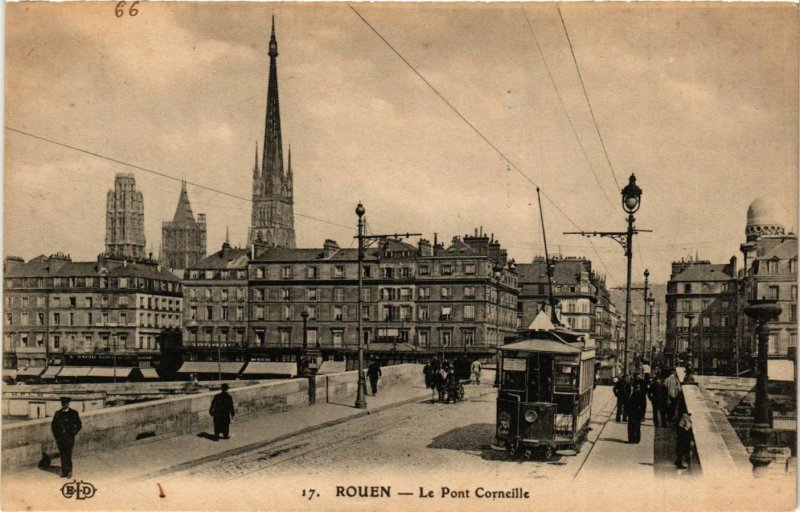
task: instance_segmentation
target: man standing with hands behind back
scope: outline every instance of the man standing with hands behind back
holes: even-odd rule
[[[81,430],[82,424],[78,412],[69,407],[71,399],[67,397],[60,398],[62,408],[55,413],[51,424],[51,428],[57,444],[61,461],[61,477],[68,478],[72,478],[72,453],[76,434]]]

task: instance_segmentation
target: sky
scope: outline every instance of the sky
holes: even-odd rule
[[[272,14],[275,18],[279,53],[278,70],[284,154],[291,143],[298,247],[320,247],[327,237],[346,247],[354,242],[357,202],[363,201],[372,233],[417,232],[446,241],[479,228],[494,235],[519,263],[543,253],[535,186],[541,187],[549,250],[554,254],[588,257],[613,287],[625,285],[624,251],[613,240],[563,235],[564,230],[625,230],[619,189],[634,172],[643,194],[636,227],[653,230],[635,237],[634,282],[647,266],[655,283],[668,280],[671,261],[697,253],[700,258],[726,263],[743,242],[747,208],[754,197],[767,196],[788,228],[796,232],[798,179],[798,15],[793,4],[560,4],[568,41],[556,4],[354,4],[355,9],[415,69],[418,75],[346,4],[142,3],[136,16],[115,17],[113,3],[9,3],[6,8],[5,126],[172,176],[174,181],[6,130],[4,164],[4,254],[27,258],[62,251],[76,260],[91,260],[104,249],[106,196],[117,172],[133,172],[144,196],[147,248],[158,254],[162,222],[173,218],[182,179],[231,194],[227,195],[188,185],[193,211],[208,215],[208,253],[218,250],[229,227],[232,244],[245,244],[249,225],[254,147],[263,137],[268,70],[267,46]]]

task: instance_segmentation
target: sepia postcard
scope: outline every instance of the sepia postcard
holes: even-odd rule
[[[797,453],[798,124],[800,21],[796,2],[422,2],[123,2],[11,2],[5,6],[4,81],[1,502],[3,510],[546,511],[782,511],[796,509]]]

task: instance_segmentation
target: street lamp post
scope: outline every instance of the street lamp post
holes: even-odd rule
[[[593,231],[565,232],[565,234],[577,234],[589,237],[596,236],[612,238],[623,247],[627,260],[625,323],[624,354],[623,372],[629,374],[628,356],[630,337],[631,274],[632,270],[633,239],[634,235],[643,232],[650,232],[650,230],[634,229],[635,218],[633,214],[637,212],[641,205],[642,190],[636,183],[636,178],[633,173],[629,178],[629,182],[621,191],[623,209],[627,214],[627,230],[623,232],[603,232]]]
[[[686,372],[684,377],[683,384],[695,384],[694,376],[692,342],[692,321],[695,317],[695,315],[691,313],[685,315],[685,317],[688,321],[689,325],[688,328],[688,340],[687,355]]]
[[[309,316],[307,309],[305,309],[301,312],[301,316],[303,324],[303,329],[302,352],[301,352],[299,369],[302,376],[308,376],[309,372],[308,344],[308,326],[307,324]]]
[[[357,395],[355,405],[356,408],[363,409],[367,409],[366,394],[366,383],[363,371],[364,361],[363,332],[363,276],[364,224],[363,217],[365,213],[365,209],[360,201],[355,210],[355,212],[358,217],[358,272],[358,331],[357,335],[358,339],[358,374]]]
[[[760,299],[762,300],[751,300],[748,306],[743,309],[749,317],[757,322],[756,332],[758,341],[758,347],[756,371],[756,389],[754,417],[754,423],[749,434],[754,442],[754,450],[749,459],[753,467],[753,473],[758,476],[762,476],[766,468],[773,460],[767,449],[771,434],[768,389],[768,354],[769,335],[767,323],[779,316],[782,310],[775,300]]]

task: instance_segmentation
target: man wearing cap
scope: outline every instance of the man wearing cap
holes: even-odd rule
[[[226,382],[221,385],[221,392],[214,396],[208,413],[213,417],[214,427],[214,433],[215,439],[219,439],[221,433],[223,439],[229,439],[229,427],[231,420],[235,415],[234,406],[232,398],[226,391],[230,388]]]
[[[57,444],[61,461],[61,477],[68,478],[72,478],[72,453],[76,434],[81,430],[82,424],[78,412],[69,407],[71,399],[68,397],[60,397],[62,408],[55,413],[51,424],[51,428]]]

